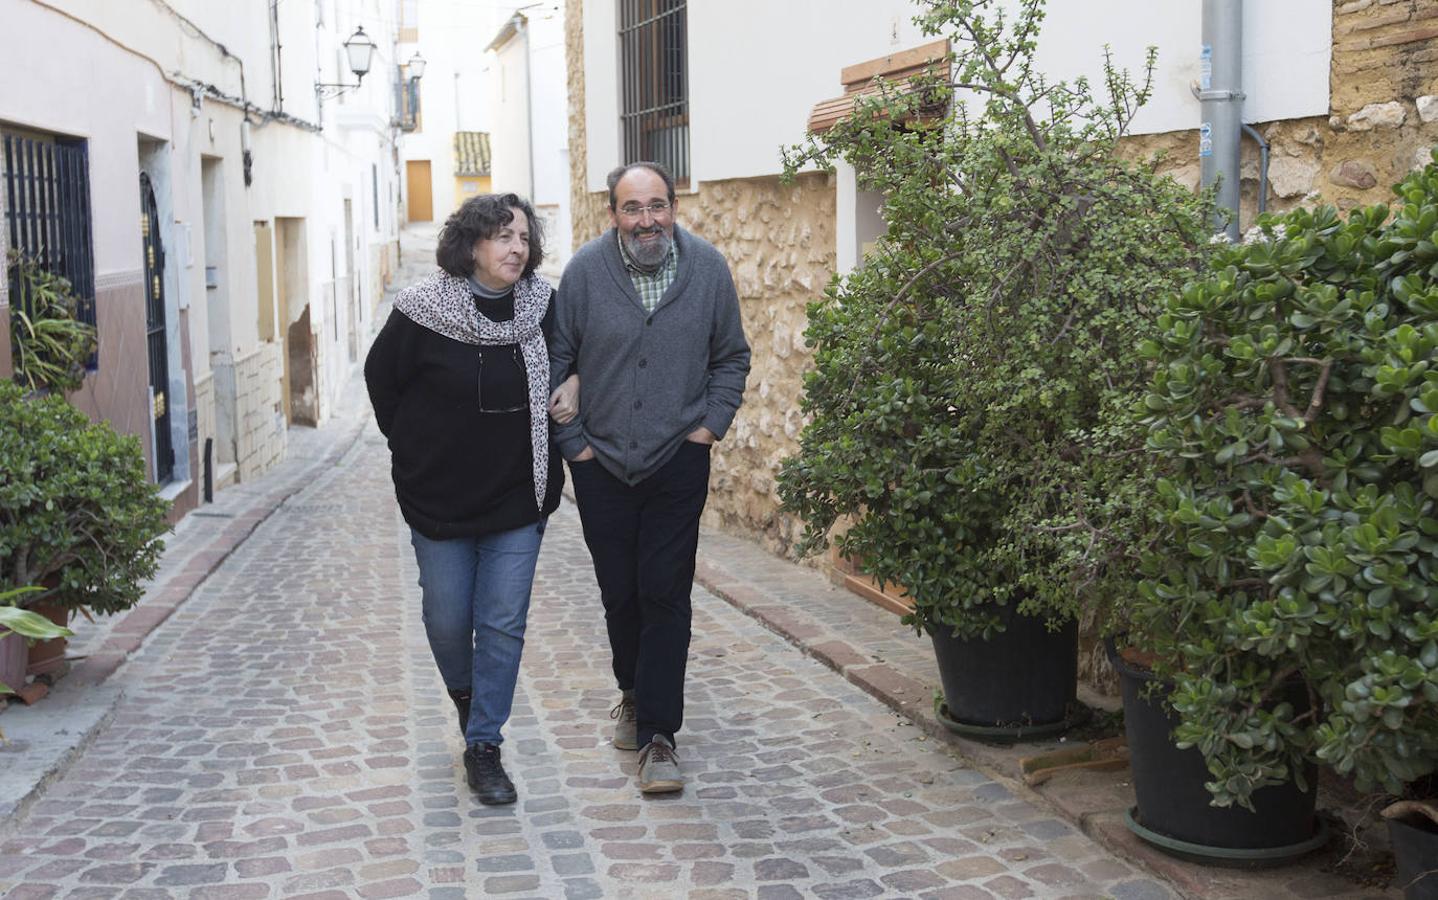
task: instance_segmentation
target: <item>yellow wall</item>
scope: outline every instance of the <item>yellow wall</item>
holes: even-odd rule
[[[491,179],[488,175],[479,177],[456,177],[456,203],[458,204],[471,197],[492,192]]]

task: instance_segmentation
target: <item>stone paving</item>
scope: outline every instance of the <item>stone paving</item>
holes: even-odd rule
[[[679,750],[690,785],[672,798],[641,799],[633,783],[635,756],[607,745],[612,685],[598,599],[573,507],[565,504],[552,520],[541,561],[522,673],[504,752],[522,798],[515,807],[485,808],[471,799],[460,770],[461,743],[420,626],[412,555],[389,488],[386,447],[371,426],[339,461],[272,513],[111,677],[126,688],[110,720],[0,845],[0,891],[11,897],[461,897],[491,895],[556,898],[645,897],[1109,897],[1132,900],[1175,896],[1168,886],[1139,873],[1058,818],[956,759],[945,745],[728,604],[697,588],[686,723]]]
[[[1184,893],[1210,900],[1305,900],[1319,896],[1335,900],[1397,900],[1403,893],[1397,886],[1366,887],[1334,873],[1345,865],[1345,841],[1336,835],[1327,848],[1278,867],[1257,870],[1205,865],[1172,856],[1138,839],[1124,823],[1124,814],[1135,802],[1128,770],[1073,772],[1058,775],[1036,788],[1021,787],[1021,759],[1075,746],[1064,737],[1010,745],[986,744],[951,734],[937,719],[931,701],[940,684],[931,643],[901,624],[898,617],[830,583],[820,572],[771,556],[743,538],[706,530],[702,535],[697,579],[709,589],[879,700],[983,770],[1015,785],[1017,791],[1050,806],[1064,819],[1146,871],[1160,875]],[[1370,810],[1354,839],[1366,847],[1346,869],[1354,874],[1368,871],[1363,861],[1375,829],[1384,848],[1383,824]],[[1319,811],[1335,813],[1352,800],[1320,789]],[[1081,698],[1091,703],[1101,699],[1081,688]]]

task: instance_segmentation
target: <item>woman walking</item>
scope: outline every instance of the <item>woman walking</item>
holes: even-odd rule
[[[420,575],[424,624],[435,661],[458,711],[467,780],[482,804],[513,804],[517,794],[501,763],[501,729],[509,717],[522,649],[533,576],[547,517],[558,506],[564,473],[549,434],[549,365],[546,347],[550,328],[552,287],[534,272],[544,258],[539,223],[530,204],[513,193],[470,198],[446,220],[438,239],[437,260],[441,270],[398,293],[393,311],[366,358],[365,377],[379,428],[388,439],[396,494],[410,533]],[[553,412],[567,422],[574,412],[562,398]]]

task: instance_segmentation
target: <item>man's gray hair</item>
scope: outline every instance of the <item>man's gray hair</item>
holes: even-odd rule
[[[642,168],[652,172],[662,179],[666,187],[669,202],[673,204],[675,200],[675,183],[673,177],[662,164],[650,161],[639,161],[617,167],[609,173],[606,180],[608,189],[609,201],[609,208],[613,211],[616,207],[616,188],[619,181],[631,170]]]

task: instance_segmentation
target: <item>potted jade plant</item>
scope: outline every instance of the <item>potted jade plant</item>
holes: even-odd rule
[[[1147,404],[1148,447],[1168,475],[1156,489],[1166,535],[1146,562],[1147,575],[1128,614],[1131,642],[1147,650],[1177,724],[1172,738],[1202,760],[1203,799],[1258,837],[1251,847],[1213,846],[1212,856],[1239,848],[1278,857],[1304,851],[1318,839],[1313,815],[1314,765],[1328,765],[1362,790],[1403,795],[1438,768],[1438,372],[1438,246],[1438,165],[1430,165],[1397,185],[1398,202],[1340,214],[1328,207],[1263,218],[1259,238],[1217,252],[1206,275],[1173,296],[1160,320],[1163,335],[1143,347],[1156,369]],[[1159,836],[1202,844],[1179,832],[1207,816],[1162,796],[1178,780],[1166,769],[1150,803],[1139,788],[1138,825]]]
[[[37,640],[64,639],[71,634],[70,629],[55,625],[48,619],[32,611],[14,606],[22,596],[40,590],[33,587],[19,589],[0,591],[0,697],[19,692],[24,685],[27,655],[26,647]],[[0,731],[0,743],[4,740],[3,731]]]
[[[800,552],[814,552],[829,540],[881,584],[900,585],[915,607],[906,621],[933,640],[945,691],[938,717],[956,732],[1000,738],[1034,737],[1070,723],[1076,686],[1076,622],[1083,610],[1131,587],[1136,574],[1127,550],[1129,530],[1143,526],[1144,489],[1130,477],[1142,439],[1130,412],[1150,378],[1134,339],[1154,334],[1158,299],[1194,273],[1208,248],[1209,201],[1123,156],[1118,143],[1148,95],[1154,55],[1141,83],[1106,61],[1104,90],[1045,79],[1032,58],[1044,5],[1031,0],[1006,19],[996,3],[926,0],[917,22],[926,34],[948,37],[955,56],[928,77],[858,96],[852,116],[785,154],[786,175],[841,159],[853,163],[861,189],[882,193],[887,233],[872,252],[810,307],[807,337],[815,354],[802,405],[810,420],[778,480],[785,507],[806,522]]]
[[[78,612],[112,613],[130,608],[142,598],[144,581],[154,575],[163,544],[159,536],[167,530],[166,505],[146,479],[144,457],[135,437],[118,435],[107,423],[92,423],[59,395],[29,396],[19,385],[0,381],[0,589],[36,585],[40,589],[24,598],[25,606],[51,616],[61,626]]]

